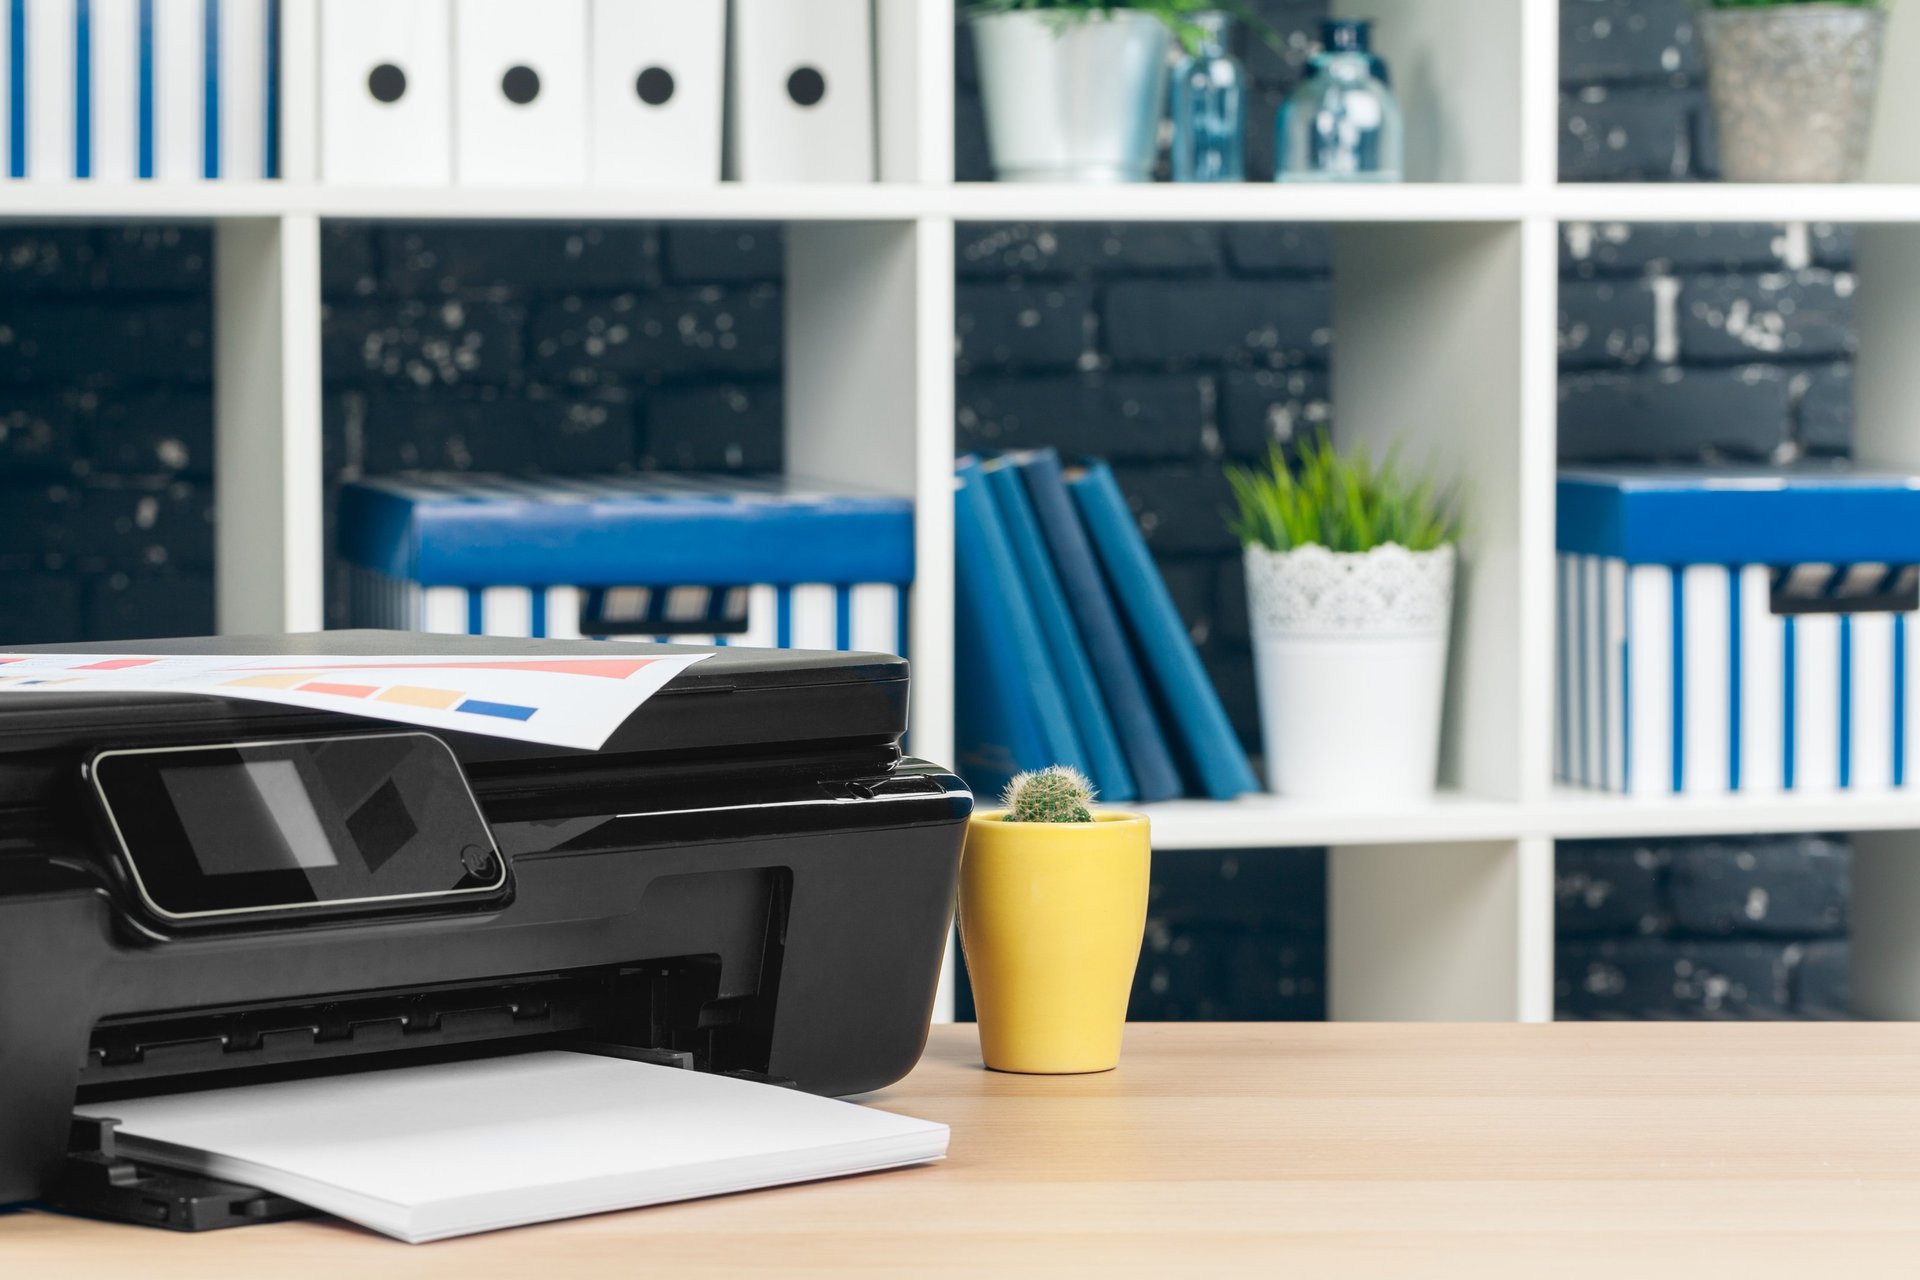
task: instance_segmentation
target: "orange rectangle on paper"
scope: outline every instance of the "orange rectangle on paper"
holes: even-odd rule
[[[74,667],[73,670],[87,671],[94,670],[107,671],[120,670],[150,665],[160,660],[153,658],[126,658],[104,660]]]
[[[408,686],[395,686],[379,694],[375,700],[413,706],[441,709],[447,709],[460,700],[464,695],[454,692],[436,689]]]
[[[237,687],[279,689],[291,688],[311,678],[314,673],[310,671],[291,674],[269,674],[244,677],[224,681],[222,685]]]
[[[298,686],[298,691],[331,695],[352,698],[366,698],[378,692],[379,686],[355,685],[321,681],[311,681]]]

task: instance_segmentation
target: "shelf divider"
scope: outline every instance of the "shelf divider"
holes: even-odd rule
[[[789,228],[786,303],[786,449],[788,470],[795,475],[855,484],[915,498],[916,574],[908,636],[915,671],[910,749],[932,760],[951,761],[953,740],[952,464],[953,458],[953,223],[934,217],[907,223],[797,224]]]
[[[320,250],[319,220],[309,214],[225,221],[216,226],[214,267],[216,495],[216,619],[221,633],[309,631],[324,627],[324,586]]]
[[[1859,348],[1855,364],[1855,458],[1863,465],[1920,470],[1920,368],[1913,359],[1920,332],[1920,225],[1859,227],[1856,233],[1855,317]],[[1920,852],[1920,829],[1856,835],[1853,873],[1852,998],[1856,1010],[1870,1016],[1920,1018]],[[1908,714],[1908,742],[1920,724],[1920,717]],[[1915,767],[1910,749],[1907,769]]]

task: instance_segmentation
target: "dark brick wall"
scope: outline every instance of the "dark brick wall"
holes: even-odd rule
[[[326,464],[329,481],[414,467],[516,471],[602,472],[636,468],[778,470],[780,462],[783,237],[778,226],[381,226],[328,224],[323,249]],[[211,234],[204,228],[8,228],[0,236],[0,644],[207,632],[212,626]]]
[[[1768,1018],[1845,1016],[1851,851],[1844,837],[1788,836],[1674,841],[1564,842],[1557,854],[1557,1015],[1564,1017]]]
[[[82,635],[108,638],[204,627],[212,611],[210,258],[206,233],[172,228],[9,227],[0,233],[0,642],[60,641]]]
[[[1563,460],[1713,460],[1784,464],[1812,456],[1845,456],[1851,443],[1852,228],[1819,225],[1647,226],[1575,223],[1563,227],[1560,317],[1560,452]]]
[[[325,257],[325,363],[331,474],[342,476],[412,467],[583,472],[671,468],[778,470],[780,463],[783,234],[775,225],[345,226],[330,227]]]
[[[1689,180],[1717,177],[1718,167],[1699,44],[1693,29],[1691,0],[1562,0],[1560,75],[1562,94],[1559,170],[1562,181]]]

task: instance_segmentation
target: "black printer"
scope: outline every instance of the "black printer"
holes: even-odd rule
[[[40,1199],[69,1203],[127,1213],[174,1227],[220,1225],[219,1214],[272,1216],[269,1201],[159,1181],[142,1208],[141,1171],[114,1160],[110,1133],[71,1122],[74,1103],[310,1073],[367,1069],[450,1056],[572,1046],[844,1095],[876,1089],[905,1075],[923,1050],[949,927],[970,792],[948,771],[901,755],[909,676],[903,659],[870,654],[722,648],[656,693],[595,753],[234,700],[150,694],[9,694],[0,699],[0,1203]],[[605,643],[351,632],[62,646],[62,651],[319,655],[606,654]],[[329,853],[301,853],[325,834]]]

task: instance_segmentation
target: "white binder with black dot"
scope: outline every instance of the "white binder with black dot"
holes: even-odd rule
[[[483,186],[584,185],[588,179],[587,0],[454,0],[454,171],[458,184]]]
[[[325,0],[320,9],[320,147],[322,179],[337,184],[447,185],[452,179],[452,36],[449,0]]]
[[[734,23],[730,83],[732,98],[730,145],[734,175],[742,181],[761,183],[873,181],[875,143],[872,26],[869,0],[733,0]]]
[[[593,0],[591,19],[592,180],[607,186],[703,185],[717,182],[721,176],[726,0]]]

